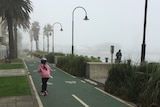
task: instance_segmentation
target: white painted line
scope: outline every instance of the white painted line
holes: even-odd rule
[[[53,83],[49,82],[47,82],[47,85],[53,85]]]
[[[55,69],[51,71],[57,71]]]
[[[33,72],[38,72],[38,70],[33,70]]]
[[[47,82],[47,85],[53,85],[53,83],[49,82]],[[41,84],[42,86],[42,83]]]
[[[136,107],[132,105],[127,103],[127,102],[124,101],[108,93],[96,87],[94,88],[101,92],[117,100],[120,102],[125,104],[130,107]]]
[[[77,78],[74,76],[69,74],[72,78]]]
[[[27,71],[28,71],[28,68],[23,58],[23,62]]]
[[[88,79],[83,79],[86,81],[94,85],[97,85],[97,83]]]
[[[50,78],[53,78],[52,74],[51,76],[50,74]]]
[[[72,78],[76,78],[76,77],[62,70],[58,68],[56,69],[58,69],[64,73],[72,77]]]
[[[49,82],[47,82],[47,85],[53,85],[53,83]],[[42,86],[42,83],[41,84]]]
[[[88,105],[75,95],[73,93],[72,97],[73,97],[78,101],[85,107],[90,107]]]
[[[30,64],[29,66],[34,66],[34,64]]]
[[[35,92],[35,96],[37,100],[39,107],[43,107],[43,105],[40,99],[36,89],[33,82],[32,78],[29,74],[29,77],[31,84],[33,88],[34,94]]]
[[[65,83],[72,84],[76,84],[78,82],[74,81],[65,81]]]
[[[85,81],[81,80],[82,83],[87,83]]]

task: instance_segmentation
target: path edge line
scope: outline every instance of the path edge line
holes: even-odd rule
[[[94,88],[101,92],[117,100],[120,102],[125,104],[130,107],[137,107],[135,106],[134,106],[121,99],[114,96],[100,89],[96,87]]]

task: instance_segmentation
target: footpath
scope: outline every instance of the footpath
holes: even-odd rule
[[[19,96],[14,96],[4,97],[0,97],[0,107],[39,107],[33,91],[31,84],[29,82],[30,86],[32,95],[31,93],[31,95]],[[28,75],[25,69],[15,69],[11,70],[0,70],[0,77],[5,76],[17,76],[24,75]]]

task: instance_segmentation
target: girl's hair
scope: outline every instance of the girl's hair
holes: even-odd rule
[[[43,69],[47,70],[47,66],[46,68],[45,64],[43,64]]]

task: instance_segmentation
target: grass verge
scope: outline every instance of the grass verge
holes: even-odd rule
[[[24,69],[24,65],[22,64],[0,64],[0,70],[11,69]]]
[[[19,96],[26,95],[30,95],[31,93],[29,86],[28,80],[26,76],[11,76],[7,77],[0,77],[0,88],[1,86],[0,91],[0,97],[7,96]]]

